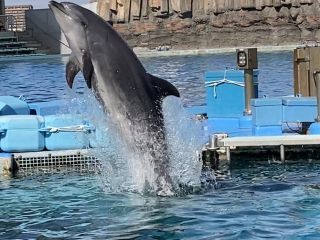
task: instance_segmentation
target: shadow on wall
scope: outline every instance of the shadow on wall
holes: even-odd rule
[[[64,34],[62,34],[61,30],[51,10],[47,9],[36,9],[32,10],[28,10],[25,15],[26,21],[26,29],[31,32],[33,38],[39,42],[45,47],[49,49],[52,54],[70,54],[71,52],[69,48],[68,49],[68,44],[65,38]],[[96,6],[96,2],[91,4],[87,4],[82,6],[95,12]]]
[[[58,24],[51,10],[47,9],[38,9],[26,11],[26,29],[31,32],[33,38],[42,44],[44,47],[49,48],[52,54],[69,54],[70,50],[64,45],[68,45],[67,41],[62,33]]]

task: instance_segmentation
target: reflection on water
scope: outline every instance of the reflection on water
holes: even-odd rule
[[[47,101],[70,97],[70,92],[65,81],[65,64],[68,58],[59,56],[46,59],[42,58],[29,61],[24,60],[18,61],[0,62],[0,95],[8,95],[19,96],[23,94],[29,102],[42,101]],[[142,58],[142,61],[147,70],[151,73],[174,83],[180,91],[182,96],[182,100],[185,105],[195,105],[204,103],[205,99],[204,78],[203,80],[204,72],[210,70],[222,70],[228,67],[235,68],[235,54],[224,54],[193,56],[181,56],[150,58]],[[292,59],[293,57],[291,52],[277,52],[275,53],[260,53],[258,58],[259,62],[259,95],[277,96],[293,94],[293,70]],[[84,86],[83,78],[80,73],[75,82],[75,87],[79,93],[83,92]]]
[[[98,185],[95,176],[89,176],[73,174],[66,175],[60,174],[29,177],[24,179],[0,180],[0,239],[7,239],[260,239],[264,238],[279,239],[318,239],[320,235],[318,230],[320,222],[320,198],[318,186],[320,164],[304,163],[300,165],[275,165],[261,164],[254,167],[243,164],[239,166],[234,166],[230,176],[221,183],[221,188],[199,195],[193,195],[177,198],[158,198],[126,193],[120,194],[106,194]]]

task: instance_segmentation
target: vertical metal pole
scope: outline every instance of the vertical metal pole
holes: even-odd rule
[[[315,122],[320,122],[320,71],[315,71],[313,75],[315,83],[316,88],[317,100],[317,116],[315,120],[317,121]]]
[[[280,158],[282,163],[284,164],[285,162],[285,150],[284,145],[280,145]]]
[[[244,69],[245,85],[245,115],[251,115],[252,111],[251,110],[251,100],[254,96],[254,90],[253,73],[253,69],[246,69],[245,71]]]
[[[227,147],[226,150],[226,155],[228,163],[232,162],[231,161],[231,156],[230,147]]]

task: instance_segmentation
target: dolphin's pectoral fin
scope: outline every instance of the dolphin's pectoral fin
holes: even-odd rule
[[[66,79],[69,87],[72,88],[73,82],[75,77],[80,70],[81,70],[79,66],[79,62],[77,60],[74,56],[71,56],[66,66]]]
[[[180,97],[180,94],[176,87],[169,82],[163,79],[157,77],[150,74],[148,74],[151,80],[153,85],[157,91],[158,93],[158,97],[161,99],[171,95],[173,96]]]
[[[94,70],[90,55],[89,54],[88,52],[85,52],[82,57],[83,67],[83,74],[88,87],[89,88],[91,89],[92,85],[92,77],[94,73]]]

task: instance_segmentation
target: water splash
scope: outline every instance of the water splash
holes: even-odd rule
[[[175,182],[181,185],[194,186],[200,186],[200,180],[202,165],[200,158],[200,154],[205,142],[207,139],[200,123],[193,120],[191,118],[186,112],[182,105],[182,103],[179,99],[172,97],[167,97],[163,103],[163,110],[165,121],[168,145],[170,152],[171,175]]]
[[[113,121],[107,117],[102,108],[90,91],[84,90],[85,92],[80,96],[74,93],[70,94],[73,107],[71,112],[76,113],[81,112],[89,122],[96,126],[97,130],[91,140],[93,147],[92,153],[101,160],[103,170],[100,179],[106,191],[111,192],[121,192],[126,191],[142,193],[153,194],[157,191],[158,183],[158,174],[156,169],[157,165],[152,159],[161,159],[163,150],[156,142],[156,135],[153,140],[142,134],[143,130],[138,128],[137,133],[132,136],[123,136],[115,129],[119,129],[119,125],[115,126]],[[200,125],[193,121],[186,113],[179,98],[169,97],[164,100],[163,107],[169,156],[165,156],[169,161],[167,168],[169,175],[173,181],[174,189],[180,191],[181,186],[201,186],[200,178],[202,165],[199,159],[199,154],[206,139]],[[128,139],[136,140],[137,137],[141,142],[152,141],[149,145],[153,151],[138,151],[129,147]],[[124,128],[130,123],[122,119],[120,126]],[[162,193],[165,195],[172,195],[168,192]],[[127,138],[125,142],[123,137]],[[166,181],[165,178],[160,181]]]

